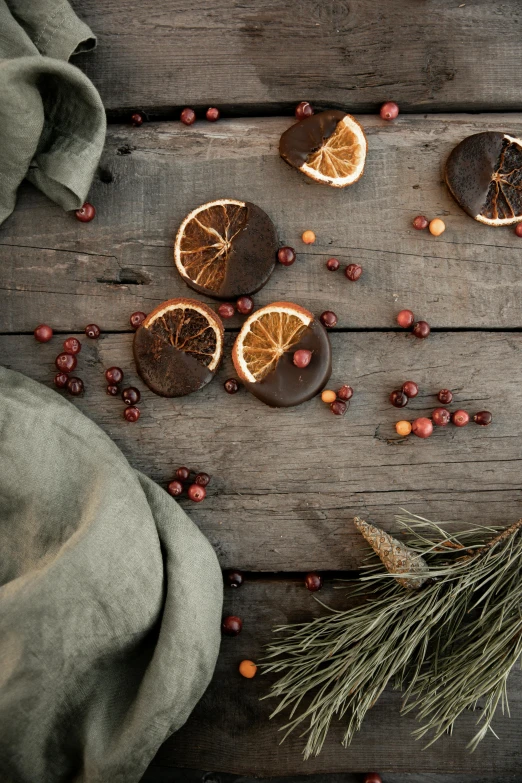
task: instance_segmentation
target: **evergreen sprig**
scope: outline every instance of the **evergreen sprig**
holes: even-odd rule
[[[482,527],[451,533],[434,523],[412,515],[397,518],[412,560],[411,580],[418,578],[417,558],[422,557],[428,565],[428,579],[418,591],[406,590],[395,579],[405,580],[404,569],[394,575],[374,559],[367,564],[360,579],[350,583],[352,593],[364,599],[361,605],[340,612],[324,606],[328,614],[315,620],[274,629],[279,637],[269,645],[264,671],[281,674],[269,693],[280,700],[271,716],[290,709],[289,721],[282,727],[286,734],[304,724],[303,735],[307,735],[304,758],[319,754],[333,718],[344,719],[346,726],[343,743],[348,746],[368,711],[389,683],[404,691],[404,711],[417,710],[422,726],[416,731],[417,736],[433,735],[430,744],[451,729],[460,714],[481,701],[480,727],[470,744],[472,750],[490,729],[497,706],[507,709],[506,681],[510,671],[522,652],[522,520],[510,528]]]

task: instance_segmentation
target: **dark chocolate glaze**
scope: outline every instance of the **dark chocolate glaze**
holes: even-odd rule
[[[250,202],[245,202],[246,216],[243,226],[234,240],[229,254],[225,276],[219,291],[212,291],[185,278],[190,287],[199,292],[220,299],[229,299],[255,293],[264,286],[272,274],[275,264],[278,245],[278,240],[275,228],[270,218],[261,208]]]
[[[141,325],[134,336],[133,351],[138,373],[147,386],[156,394],[167,397],[174,397],[183,396],[198,390],[210,382],[215,375],[193,357],[175,348],[145,327]]]
[[[270,373],[261,381],[254,383],[246,382],[245,386],[254,395],[263,402],[272,407],[289,407],[298,405],[311,398],[323,389],[331,374],[331,348],[329,338],[325,329],[319,321],[314,319],[301,338],[293,347],[280,358],[275,370]],[[300,349],[307,349],[313,352],[310,364],[305,369],[300,369],[293,364],[293,353]]]
[[[323,142],[333,134],[339,122],[346,116],[346,112],[338,110],[328,110],[311,116],[296,123],[283,133],[280,139],[279,150],[281,157],[288,163],[296,168],[300,168],[307,160],[310,155],[322,146]]]
[[[470,216],[475,217],[480,214],[486,202],[492,176],[499,166],[503,142],[505,134],[500,132],[482,132],[468,137],[459,143],[451,152],[445,167],[445,179],[451,194],[457,202]]]

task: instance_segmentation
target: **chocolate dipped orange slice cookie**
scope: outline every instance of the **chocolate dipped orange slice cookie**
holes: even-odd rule
[[[157,394],[168,397],[184,396],[201,388],[211,381],[222,357],[224,328],[221,320],[206,304],[187,298],[178,298],[167,301],[160,305],[147,316],[135,334],[133,348],[138,373],[150,389]]]
[[[196,291],[219,299],[228,299],[256,292],[267,282],[274,269],[278,244],[275,228],[267,214],[253,203],[230,199],[222,199],[204,204],[191,212],[183,221],[176,236],[174,251],[175,264],[182,278]]]
[[[256,311],[246,320],[235,342],[232,357],[236,371],[248,390],[265,403],[273,407],[288,407],[297,405],[311,398],[323,388],[331,374],[331,348],[327,332],[321,323],[310,312],[298,305],[287,302],[275,302]],[[308,359],[305,365],[302,361],[303,357]]]

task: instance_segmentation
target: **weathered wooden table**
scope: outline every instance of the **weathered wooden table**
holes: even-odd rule
[[[465,749],[477,715],[462,717],[454,734],[425,751],[411,738],[412,718],[398,718],[399,697],[391,691],[378,702],[349,750],[339,746],[343,727],[335,725],[320,757],[304,764],[297,734],[279,746],[281,720],[268,721],[271,703],[257,701],[266,691],[266,679],[242,680],[236,670],[240,659],[259,657],[273,625],[315,615],[321,610],[303,585],[302,574],[311,569],[336,573],[358,569],[364,550],[350,520],[357,513],[389,528],[400,507],[434,518],[503,524],[521,517],[522,403],[522,242],[511,229],[491,229],[470,219],[454,204],[441,180],[442,164],[453,145],[468,134],[494,128],[521,136],[520,91],[522,13],[518,0],[459,2],[455,0],[319,0],[134,1],[76,0],[75,6],[100,37],[97,52],[75,59],[99,88],[111,119],[105,153],[90,198],[98,212],[92,224],[81,224],[29,187],[23,187],[16,212],[0,230],[0,361],[51,386],[56,343],[38,345],[31,335],[36,324],[46,321],[64,335],[80,333],[88,322],[98,322],[104,333],[98,341],[84,340],[80,366],[88,392],[75,403],[113,438],[133,464],[165,486],[179,464],[194,466],[213,474],[207,500],[197,507],[182,501],[216,549],[223,568],[236,567],[249,573],[243,588],[226,592],[226,611],[244,618],[244,630],[237,639],[224,639],[214,682],[185,727],[162,747],[147,780],[170,780],[168,767],[191,767],[260,776],[376,770],[417,773],[407,780],[458,780],[457,772],[515,780],[522,757],[522,676],[515,671],[510,682],[512,716],[496,720],[500,741],[490,735],[471,757]],[[282,242],[297,248],[298,260],[291,268],[279,268],[255,300],[259,306],[285,297],[316,312],[333,308],[340,320],[333,334],[333,385],[351,384],[356,392],[346,418],[335,418],[317,398],[293,410],[270,410],[245,392],[230,397],[221,384],[232,372],[229,350],[215,382],[197,395],[175,400],[158,398],[143,388],[133,366],[128,315],[188,292],[172,265],[173,236],[183,216],[193,207],[220,196],[252,200],[272,215]],[[338,192],[307,180],[278,159],[277,144],[297,101],[309,99],[316,108],[339,107],[355,112],[369,135],[366,174],[356,186]],[[464,408],[493,410],[494,426],[438,431],[429,441],[396,439],[388,392],[412,377],[422,389],[406,412],[422,415],[434,407],[437,389],[450,387]],[[115,363],[143,390],[142,417],[136,425],[123,421],[121,404],[106,395],[103,371]],[[395,328],[395,313],[406,306],[432,325],[430,339],[418,341]],[[220,106],[225,117],[214,125],[201,120],[188,129],[177,121],[182,106]],[[324,269],[331,255],[363,264],[365,274],[356,285]],[[443,216],[448,230],[439,238],[411,229],[413,216]],[[376,109],[386,99],[398,100],[402,114],[392,123],[381,122]],[[141,109],[150,120],[140,128],[130,127],[129,115]],[[340,606],[342,599],[327,582],[320,598]],[[317,243],[307,248],[298,238],[306,227],[315,230]],[[227,322],[228,349],[241,321]]]

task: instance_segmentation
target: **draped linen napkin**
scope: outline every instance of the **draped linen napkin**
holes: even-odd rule
[[[73,54],[93,49],[97,42],[93,33],[75,14],[65,0],[0,0],[0,224],[10,215],[15,206],[17,189],[25,177],[66,210],[77,209],[84,203],[103,148],[106,126],[104,109],[97,91],[86,76],[67,61]]]
[[[59,394],[13,371],[0,367],[0,781],[9,783],[132,783],[139,780],[161,743],[185,722],[210,681],[219,649],[223,587],[221,573],[214,551],[199,529],[163,489],[133,469],[111,439]]]

